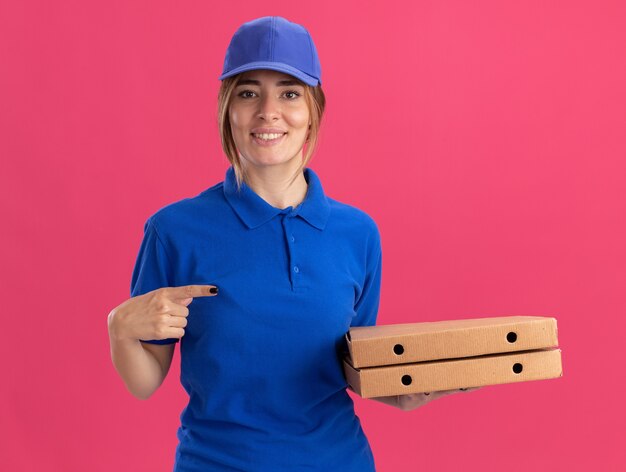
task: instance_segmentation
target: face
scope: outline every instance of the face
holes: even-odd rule
[[[255,70],[243,72],[239,85],[234,89],[229,108],[229,116],[234,140],[241,157],[243,167],[256,166],[266,166],[284,164],[294,159],[300,164],[302,157],[302,149],[309,131],[310,113],[304,95],[304,86],[299,84],[293,76],[272,70]]]

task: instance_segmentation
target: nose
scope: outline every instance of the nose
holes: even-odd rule
[[[266,94],[259,102],[259,108],[258,117],[265,120],[269,121],[277,119],[280,115],[280,104],[279,100],[275,98],[270,94]]]

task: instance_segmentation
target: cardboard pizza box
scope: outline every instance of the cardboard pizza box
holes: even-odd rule
[[[556,319],[552,317],[532,316],[505,316],[501,317],[479,318],[399,324],[353,327],[345,335],[345,347],[352,367],[359,368],[414,363],[427,361],[471,357],[490,354],[497,354],[538,349],[553,348],[558,346]]]
[[[540,349],[502,354],[493,354],[464,358],[376,367],[355,368],[347,357],[343,359],[344,372],[350,388],[363,398],[398,395],[483,386],[537,380],[557,378],[562,376],[561,349]]]

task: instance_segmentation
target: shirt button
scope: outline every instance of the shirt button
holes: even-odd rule
[[[294,242],[295,240],[294,236],[291,236],[291,241]]]
[[[294,272],[298,273],[299,272],[299,268],[298,266],[294,266]]]

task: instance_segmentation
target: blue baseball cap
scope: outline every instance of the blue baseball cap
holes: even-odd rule
[[[311,86],[321,85],[321,67],[315,45],[309,32],[302,26],[279,16],[267,16],[252,20],[241,25],[234,34],[227,49],[225,57],[223,71],[219,78],[221,80],[248,70],[267,69],[278,71],[291,75]]]

